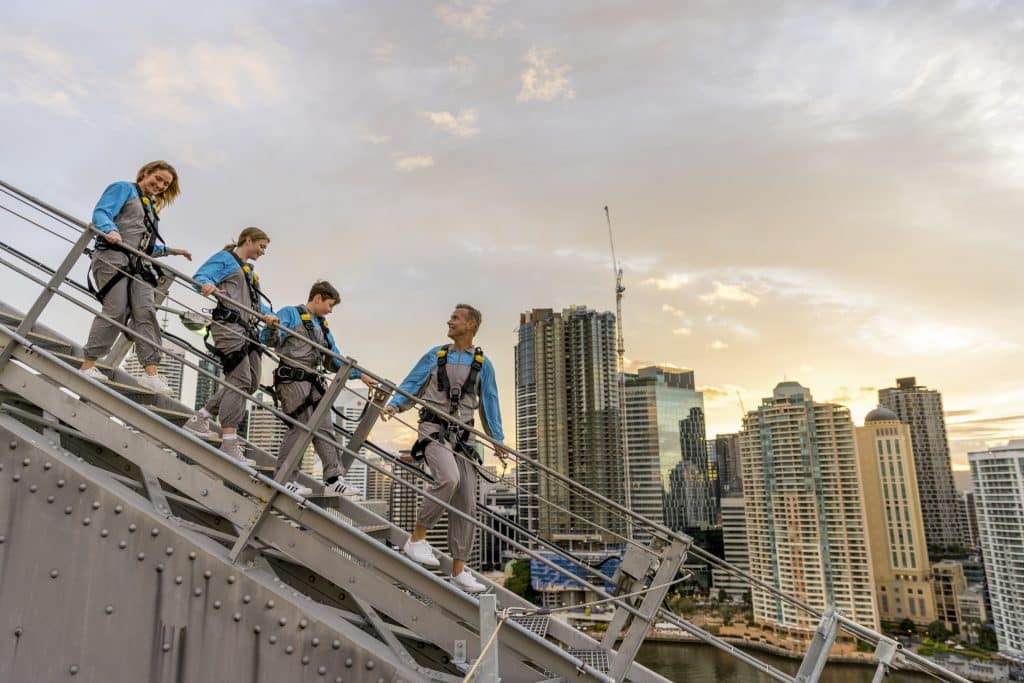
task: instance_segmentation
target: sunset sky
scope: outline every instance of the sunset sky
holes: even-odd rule
[[[801,381],[818,400],[848,404],[858,425],[877,400],[877,390],[908,374],[943,393],[955,463],[964,465],[967,453],[1024,434],[1024,228],[1024,4],[1016,2],[596,2],[322,2],[44,3],[8,0],[0,33],[0,177],[84,218],[108,182],[131,178],[143,162],[163,157],[178,167],[184,194],[163,216],[164,237],[203,259],[248,225],[262,226],[274,239],[258,270],[276,306],[302,302],[313,278],[329,277],[344,294],[332,320],[342,350],[391,378],[400,380],[427,347],[442,342],[451,305],[466,300],[485,312],[479,342],[497,366],[507,432],[514,434],[513,348],[519,312],[535,307],[614,309],[614,287],[603,208],[609,204],[625,274],[624,324],[629,367],[658,363],[693,368],[707,400],[709,435],[738,429],[742,403],[751,410],[783,379]],[[0,215],[3,236],[55,264],[63,251],[54,240]],[[36,292],[0,271],[5,301],[24,308]],[[84,336],[85,316],[44,319],[69,334]]]

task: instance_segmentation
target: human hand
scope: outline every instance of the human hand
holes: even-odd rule
[[[397,408],[392,405],[388,405],[383,409],[381,413],[381,417],[382,421],[387,421],[397,413]]]
[[[103,234],[104,239],[110,244],[120,244],[122,241],[122,236],[117,230],[109,232]]]
[[[373,388],[379,385],[378,381],[364,374],[361,374],[360,379],[364,385],[370,388]]]
[[[280,321],[278,317],[274,315],[270,314],[264,314],[263,319],[267,326],[271,329],[276,329]]]
[[[185,249],[172,249],[167,252],[171,255],[177,255],[184,256],[188,261],[192,261],[192,255],[190,251]]]
[[[217,287],[217,285],[210,283],[206,283],[201,286],[200,292],[203,297],[208,297],[215,292],[222,294],[226,293]]]
[[[511,458],[511,454],[507,449],[500,445],[496,444],[494,447],[494,454],[499,460],[502,463],[503,467],[507,466]]]

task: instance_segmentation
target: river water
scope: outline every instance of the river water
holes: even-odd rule
[[[773,679],[714,647],[700,644],[668,642],[646,642],[641,649],[635,661],[675,682],[698,683],[773,683]],[[820,679],[821,683],[871,683],[875,669],[865,666],[828,663]],[[795,674],[801,663],[797,660],[780,657],[760,652],[751,652],[760,660],[789,674]],[[884,678],[886,683],[921,683],[935,680],[924,674],[897,672]]]

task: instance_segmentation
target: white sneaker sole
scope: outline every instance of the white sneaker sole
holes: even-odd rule
[[[429,568],[436,568],[440,567],[440,563],[438,559],[432,555],[431,555],[430,559],[423,558],[423,559],[417,557],[406,549],[403,545],[403,553],[411,560]]]

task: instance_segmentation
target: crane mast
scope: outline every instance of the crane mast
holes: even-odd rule
[[[616,319],[617,335],[617,367],[620,425],[620,450],[624,471],[624,486],[625,490],[624,503],[627,508],[632,509],[631,480],[628,453],[625,384],[625,362],[624,355],[625,351],[622,314],[622,301],[625,288],[623,284],[623,270],[616,257],[612,227],[609,208],[605,205],[604,210],[606,217],[612,260],[613,271],[615,278]],[[627,519],[627,535],[629,539],[633,537],[632,521]]]

